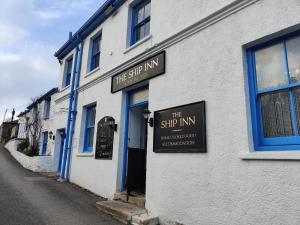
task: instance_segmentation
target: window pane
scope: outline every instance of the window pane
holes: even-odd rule
[[[93,140],[94,132],[94,128],[89,128],[87,131],[87,147],[92,147],[93,145]]]
[[[296,37],[298,38],[294,38],[286,42],[287,52],[288,56],[289,70],[291,78],[291,83],[300,82],[300,37]]]
[[[294,135],[292,124],[291,108],[290,101],[290,96],[289,91],[278,92],[269,94],[265,94],[260,97],[261,111],[262,117],[263,129],[264,137],[281,137],[290,136]]]
[[[99,66],[100,57],[99,59],[100,55],[98,52],[98,54],[94,56],[93,61],[94,59],[94,64],[93,62],[94,68],[100,67]]]
[[[143,7],[137,10],[137,23],[140,23],[144,18],[144,7]]]
[[[151,13],[151,6],[150,2],[146,5],[145,6],[145,18],[149,17]]]
[[[300,131],[300,88],[295,89],[293,90],[294,94],[294,103],[296,118],[296,120],[298,131]]]
[[[144,30],[145,26],[144,25],[142,26],[137,28],[137,41],[142,39],[144,36],[145,28]]]
[[[144,37],[148,36],[150,33],[150,21],[146,23],[145,26]]]
[[[89,126],[94,126],[95,122],[95,107],[91,107],[93,108],[89,108],[88,111],[88,126],[91,127]]]
[[[100,50],[100,37],[96,38],[93,42],[93,54],[98,53]]]
[[[282,43],[280,44],[274,45],[255,52],[256,67],[257,79],[258,90],[260,90],[278,87],[287,84],[288,82],[287,76],[285,68],[285,63],[284,48]]]
[[[68,60],[67,64],[68,62],[67,68],[67,72],[70,73],[72,69],[72,59]]]

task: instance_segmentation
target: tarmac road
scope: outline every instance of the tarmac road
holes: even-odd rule
[[[62,183],[53,178],[46,177],[40,174],[31,172],[20,166],[3,146],[0,146],[0,225],[120,225],[120,223],[111,217],[100,212],[95,206],[95,202],[103,199],[83,190],[76,186],[69,183]]]

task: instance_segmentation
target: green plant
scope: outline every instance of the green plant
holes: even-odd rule
[[[18,144],[17,149],[17,151],[22,152],[27,148],[29,147],[29,140],[27,139]]]
[[[22,152],[24,154],[31,157],[33,156],[37,156],[39,152],[39,149],[37,148],[32,147],[34,146],[29,146],[29,147],[24,149]]]

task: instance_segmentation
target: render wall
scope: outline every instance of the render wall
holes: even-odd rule
[[[166,74],[150,80],[150,91],[149,106],[152,111],[202,100],[206,101],[207,134],[208,154],[158,154],[152,152],[153,138],[153,130],[149,128],[148,146],[147,177],[146,208],[159,215],[163,222],[170,221],[176,221],[188,225],[239,225],[244,224],[259,225],[296,225],[300,223],[300,165],[297,161],[243,160],[241,156],[252,151],[252,141],[247,88],[247,76],[244,57],[243,45],[291,26],[300,23],[300,2],[295,0],[286,1],[274,0],[265,0],[256,3],[177,44],[167,49]],[[278,152],[277,157],[285,158],[285,153]],[[294,159],[300,159],[298,154]]]
[[[104,197],[111,198],[116,191],[117,185],[118,163],[120,151],[118,146],[122,146],[119,142],[119,138],[122,131],[121,110],[122,94],[121,92],[114,95],[110,94],[110,80],[108,79],[99,84],[79,93],[78,104],[78,111],[73,144],[71,168],[70,181],[90,190]],[[114,139],[113,160],[96,160],[94,156],[96,139],[97,122],[105,116],[111,116],[116,119],[116,123],[118,124],[118,130],[114,135]],[[83,153],[84,132],[85,122],[85,111],[84,106],[96,103],[97,107],[96,110],[94,142],[94,151],[91,153]]]
[[[152,153],[153,130],[149,127],[148,143],[146,208],[160,216],[162,224],[175,221],[188,225],[239,225],[243,224],[286,225],[296,225],[300,223],[300,166],[297,161],[281,160],[244,160],[246,154],[255,155],[259,158],[285,158],[300,159],[299,154],[281,153],[252,153],[252,145],[251,126],[248,101],[246,65],[244,54],[243,45],[296,24],[300,22],[300,3],[296,0],[261,0],[226,18],[222,18],[194,35],[166,49],[166,73],[149,81],[149,110],[153,111],[197,101],[206,100],[208,154],[164,154]],[[110,78],[100,81],[95,85],[88,86],[79,93],[77,118],[71,168],[70,181],[110,199],[119,186],[122,151],[123,119],[123,104],[122,92],[110,94]],[[103,36],[100,69],[91,73],[86,72],[88,55],[89,37],[85,40],[81,81],[81,86],[102,75],[163,40],[167,37],[229,3],[231,1],[216,1],[209,3],[202,1],[183,1],[175,4],[170,0],[164,1],[152,0],[151,38],[136,48],[126,50],[126,29],[124,25],[128,15],[127,2],[115,17],[110,18],[90,36],[90,38],[103,28]],[[97,101],[96,123],[104,116],[109,115],[114,117],[119,126],[115,136],[113,160],[95,160],[93,154],[81,154],[82,144],[83,106]],[[59,93],[59,105],[67,104],[66,89]],[[66,116],[61,116],[57,125],[66,124]],[[159,21],[160,16],[168,21],[164,24]],[[169,5],[170,11],[165,9],[165,4]],[[203,15],[196,10],[200,7]]]

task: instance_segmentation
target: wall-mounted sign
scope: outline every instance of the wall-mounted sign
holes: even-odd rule
[[[147,59],[127,69],[122,72],[117,74],[112,77],[111,92],[114,93],[125,88],[143,81],[165,73],[165,51],[162,52]]]
[[[97,132],[96,149],[95,158],[98,159],[112,159],[113,151],[113,147],[115,120],[111,117],[107,116],[105,117],[104,117],[98,122],[97,127]]]
[[[205,106],[205,101],[185,105],[162,110],[154,112],[154,146],[153,151],[159,153],[206,153],[206,129]]]

